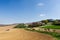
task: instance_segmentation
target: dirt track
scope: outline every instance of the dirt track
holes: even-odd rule
[[[44,34],[35,32],[27,31],[23,29],[13,29],[13,26],[8,26],[4,27],[0,27],[0,40],[53,40],[53,38],[49,35]],[[9,31],[5,31],[8,29],[11,29]]]

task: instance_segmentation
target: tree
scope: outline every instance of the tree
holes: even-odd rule
[[[60,25],[60,20],[53,20],[55,21],[51,24],[56,25]]]
[[[43,20],[40,22],[47,24],[48,22],[48,20]]]

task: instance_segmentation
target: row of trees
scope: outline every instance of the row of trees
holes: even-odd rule
[[[57,20],[50,19],[46,19],[48,20],[42,20],[41,22],[46,24],[51,23],[53,25],[60,25],[60,20],[56,19]]]

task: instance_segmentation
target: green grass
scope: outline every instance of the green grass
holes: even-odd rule
[[[45,28],[56,29],[60,29],[60,26],[54,25],[48,25],[41,28]]]

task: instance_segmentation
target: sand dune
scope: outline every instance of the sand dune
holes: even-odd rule
[[[53,38],[49,35],[44,34],[35,32],[27,31],[23,29],[13,29],[13,26],[7,26],[3,27],[0,27],[0,40],[53,40]],[[11,29],[8,31],[6,31],[7,29]]]

